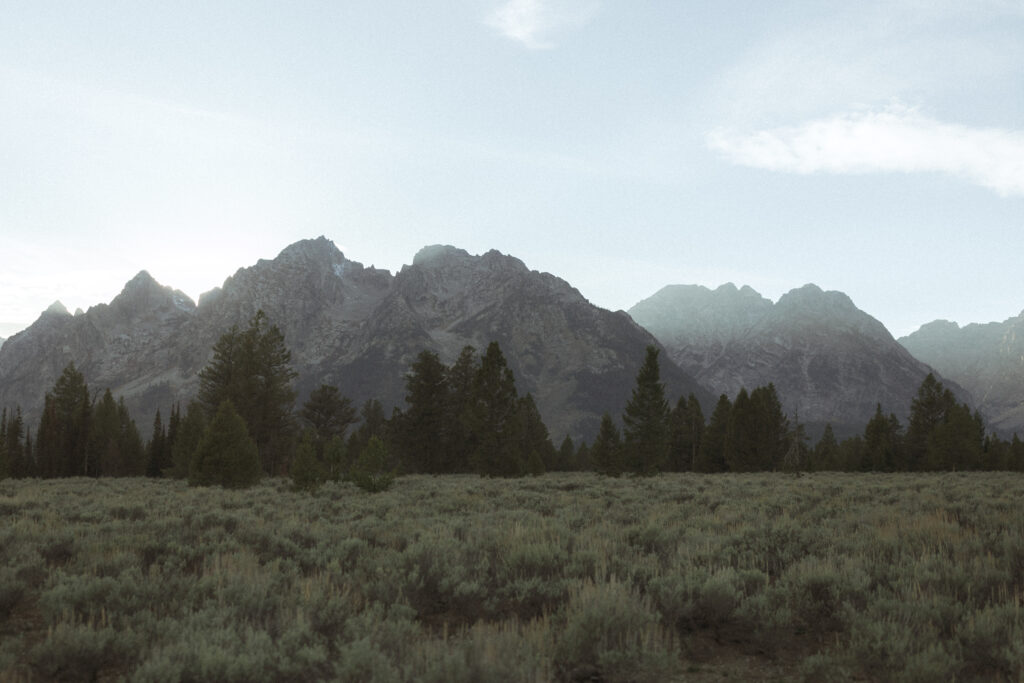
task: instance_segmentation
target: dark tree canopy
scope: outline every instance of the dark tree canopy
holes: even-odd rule
[[[658,358],[659,349],[648,345],[644,362],[638,373],[632,395],[623,415],[623,427],[625,465],[628,470],[642,474],[652,474],[664,469],[667,462],[670,441],[669,424],[670,409],[665,396],[664,386],[661,382]]]
[[[598,435],[590,449],[589,455],[595,469],[599,473],[611,476],[619,476],[624,470],[624,466],[622,450],[622,443],[620,433],[610,414],[606,413],[602,416]]]
[[[224,400],[218,409],[206,429],[193,455],[189,473],[189,484],[205,486],[218,485],[228,488],[245,488],[258,482],[262,473],[257,446],[249,434],[244,421],[230,401]]]
[[[231,401],[256,444],[268,473],[277,473],[284,467],[293,423],[292,413],[295,396],[291,384],[296,375],[290,366],[291,355],[278,328],[269,323],[263,311],[259,311],[244,331],[234,326],[214,344],[212,361],[199,373],[200,386],[197,401],[205,409],[208,420],[225,400]]]
[[[694,471],[710,473],[727,471],[728,467],[725,456],[727,435],[732,408],[732,404],[727,395],[723,394],[719,397],[703,436],[694,467]]]

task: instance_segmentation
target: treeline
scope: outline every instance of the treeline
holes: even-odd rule
[[[812,447],[799,420],[786,417],[773,385],[740,391],[733,400],[722,394],[707,421],[695,395],[684,396],[671,408],[660,380],[657,348],[649,347],[625,411],[618,420],[605,413],[594,442],[576,444],[567,436],[556,449],[530,393],[520,397],[498,342],[492,342],[482,355],[468,345],[449,367],[434,352],[422,351],[406,373],[406,406],[387,415],[378,400],[368,400],[358,410],[337,386],[320,385],[297,410],[291,356],[280,332],[260,311],[244,330],[234,326],[214,344],[212,360],[199,374],[199,392],[184,410],[175,404],[166,423],[157,410],[148,442],[144,442],[122,399],[115,400],[108,389],[98,398],[91,395],[81,373],[71,363],[45,398],[43,413],[34,439],[18,409],[0,414],[0,477],[138,476],[186,478],[198,485],[247,486],[265,475],[291,477],[298,487],[310,489],[327,480],[351,479],[367,490],[384,490],[398,473],[466,473],[510,477],[554,471],[591,470],[614,476],[626,473],[645,475],[665,471],[725,472],[842,470],[851,471],[1024,470],[1024,444],[1015,436],[1008,442],[986,433],[983,421],[930,374],[920,386],[905,429],[894,414],[884,414],[880,405],[861,435],[838,442],[830,425]]]

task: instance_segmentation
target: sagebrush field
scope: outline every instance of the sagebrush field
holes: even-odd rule
[[[1018,474],[821,474],[667,475],[645,478],[609,478],[587,473],[506,480],[472,476],[402,476],[387,493],[368,494],[349,484],[327,484],[313,494],[293,492],[287,480],[268,480],[253,489],[188,488],[182,481],[126,479],[5,480],[0,489],[0,680],[254,681],[259,680],[422,681],[671,680],[1024,680],[1024,477]]]

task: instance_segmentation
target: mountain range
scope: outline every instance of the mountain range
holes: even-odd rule
[[[829,422],[839,436],[860,433],[879,405],[905,422],[912,399],[921,383],[932,369],[901,346],[879,321],[857,308],[847,295],[834,291],[824,291],[812,283],[788,292],[774,304],[749,287],[738,288],[730,283],[713,290],[700,286],[668,286],[629,309],[630,316],[653,333],[667,349],[672,360],[711,391],[733,397],[740,390],[774,383],[784,410],[807,425],[809,433],[817,433]],[[970,400],[967,391],[946,381],[962,400]]]
[[[880,322],[856,307],[847,295],[806,285],[772,302],[748,287],[670,285],[623,313],[596,308],[565,280],[527,268],[520,260],[493,250],[479,256],[451,246],[427,246],[396,274],[347,259],[332,242],[322,237],[289,245],[275,258],[242,268],[196,303],[181,292],[160,284],[143,270],[112,301],[72,315],[58,302],[0,347],[0,407],[21,406],[30,424],[38,417],[45,393],[72,360],[94,391],[108,387],[123,398],[140,424],[196,394],[200,370],[208,363],[215,340],[234,325],[245,326],[260,309],[282,330],[298,376],[295,385],[300,403],[319,384],[333,384],[357,403],[375,397],[388,409],[404,404],[404,375],[420,350],[436,351],[444,363],[452,363],[466,344],[483,351],[491,341],[499,341],[521,393],[531,392],[553,437],[593,438],[603,412],[621,415],[648,345],[661,347],[661,371],[670,401],[693,392],[709,414],[717,395],[774,383],[785,411],[807,425],[812,435],[830,422],[839,435],[859,433],[878,405],[905,421],[912,398],[926,375],[935,370],[960,398],[976,405],[1002,432],[1024,431],[1024,390],[1021,339],[1024,319],[1017,318],[995,327],[933,323],[897,343]]]
[[[990,426],[1004,433],[1017,432],[1024,436],[1024,311],[1020,315],[1003,321],[984,324],[971,324],[961,327],[956,323],[940,320],[924,325],[917,331],[898,341],[914,355],[934,367],[946,377],[960,384],[970,391],[981,413],[987,417]]]
[[[491,341],[499,341],[521,393],[531,392],[553,437],[592,438],[603,413],[621,414],[647,347],[658,342],[624,312],[613,313],[592,305],[573,287],[553,275],[529,270],[520,260],[493,250],[477,257],[450,246],[425,247],[396,275],[349,260],[328,240],[323,237],[290,245],[276,257],[239,270],[220,287],[201,296],[197,305],[181,292],[158,284],[146,271],[136,275],[112,301],[74,316],[55,303],[35,323],[0,347],[0,406],[21,405],[30,421],[38,415],[45,394],[72,360],[93,389],[111,388],[140,420],[196,395],[199,371],[210,361],[212,344],[233,325],[244,326],[261,309],[282,332],[298,376],[295,384],[300,403],[319,384],[333,384],[359,404],[370,397],[380,400],[387,410],[404,403],[404,376],[419,351],[432,350],[450,364],[467,344],[483,352]],[[671,395],[693,393],[706,402],[710,395],[671,362],[663,368],[662,377]]]

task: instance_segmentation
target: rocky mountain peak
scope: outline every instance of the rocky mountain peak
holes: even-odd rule
[[[71,314],[61,301],[57,300],[52,303],[42,314],[43,316],[56,317],[71,317]]]
[[[424,268],[436,268],[468,263],[472,259],[471,255],[465,250],[449,245],[436,245],[424,246],[414,257],[411,265]]]
[[[337,264],[345,263],[345,256],[332,241],[323,236],[313,239],[301,240],[288,246],[282,250],[273,261],[280,264],[291,264],[308,266],[312,265],[332,267]]]
[[[122,290],[109,304],[110,310],[129,316],[135,316],[162,310],[176,310],[190,312],[195,311],[195,303],[181,291],[160,285],[146,270],[142,270],[124,285]]]

